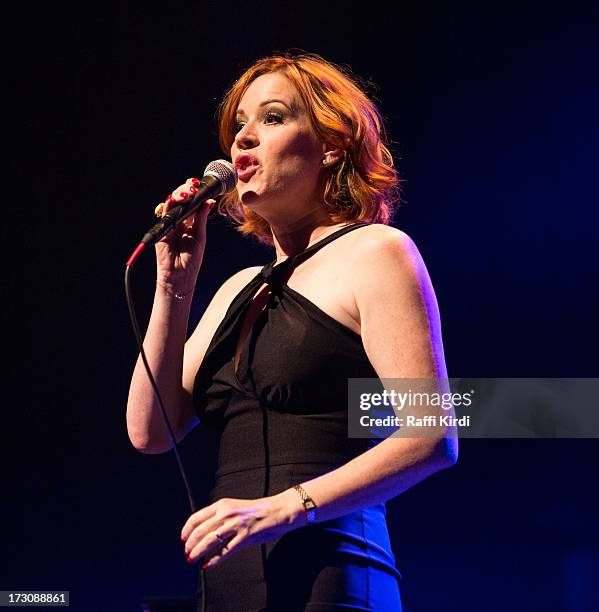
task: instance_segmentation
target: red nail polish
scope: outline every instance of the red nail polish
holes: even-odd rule
[[[169,194],[165,200],[165,203],[173,199],[173,198],[172,194]]]
[[[181,198],[186,198],[190,195],[186,192],[181,192],[180,195]]]
[[[190,186],[189,191],[193,194],[197,192],[197,187],[193,186]]]
[[[197,187],[200,183],[199,179],[195,178],[194,178],[192,179],[191,180],[193,185]]]
[[[202,566],[202,569],[205,570],[207,569],[208,565],[208,563],[204,563]]]
[[[191,555],[187,555],[187,557],[186,558],[188,563],[192,563],[193,562],[190,556]]]

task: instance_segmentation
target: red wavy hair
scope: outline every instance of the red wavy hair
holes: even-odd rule
[[[222,150],[229,158],[236,131],[236,113],[240,100],[252,82],[261,75],[280,71],[290,80],[300,94],[315,132],[324,142],[344,150],[343,158],[329,169],[324,191],[324,204],[332,223],[365,221],[387,224],[391,222],[395,206],[399,203],[399,179],[387,141],[383,120],[376,106],[369,98],[350,72],[314,54],[278,54],[255,61],[231,87],[225,95],[218,109],[219,139]],[[235,191],[221,199],[218,207],[219,213],[231,219],[243,235],[254,235],[263,243],[272,244],[272,234],[268,222],[240,202]]]

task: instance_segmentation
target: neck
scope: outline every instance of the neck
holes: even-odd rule
[[[339,227],[347,224],[345,223],[336,223],[332,222],[324,210],[320,208],[300,218],[284,224],[271,224],[271,229],[278,263],[301,252]]]

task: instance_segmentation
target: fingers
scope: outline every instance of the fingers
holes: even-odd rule
[[[235,535],[235,531],[230,533],[224,529],[224,522],[222,517],[215,515],[194,529],[188,538],[185,543],[185,555],[191,555],[194,559],[204,555],[208,550],[221,548],[227,539]],[[215,536],[216,532],[220,536],[220,540]]]
[[[216,204],[216,200],[207,200],[194,214],[186,220],[186,236],[193,240],[199,240],[202,234],[205,230],[208,214],[212,207]]]
[[[216,554],[224,554],[225,549],[228,549],[228,541],[233,539],[240,532],[244,531],[238,517],[233,516],[233,509],[230,505],[231,500],[223,498],[193,514],[189,517],[181,531],[181,538],[185,543],[185,552],[188,562],[194,562],[205,556],[211,557]]]
[[[237,531],[232,525],[222,524],[222,521],[215,521],[212,526],[208,531],[204,531],[202,536],[198,536],[194,533],[193,541],[190,539],[185,547],[185,552],[188,562],[194,562],[203,557],[209,558],[216,554],[223,553],[224,549],[228,549],[228,542],[236,536]]]
[[[212,504],[192,514],[185,523],[181,531],[181,541],[186,542],[194,529],[203,522],[215,515],[216,511],[216,505]]]
[[[194,196],[197,191],[198,186],[201,182],[196,178],[189,178],[185,183],[181,185],[165,198],[165,201],[157,206],[155,210],[156,215],[164,216],[170,208],[188,200]]]
[[[281,531],[279,513],[273,511],[273,503],[266,499],[246,500],[223,498],[206,507],[190,516],[182,529],[181,537],[185,544],[185,552],[188,562],[194,562],[202,558],[208,561],[203,568],[215,565],[238,549],[254,543],[260,543],[278,535]]]
[[[207,533],[194,545],[186,546],[187,561],[191,563],[203,558],[209,559],[208,563],[203,567],[215,565],[223,558],[231,554],[242,545],[243,542],[248,543],[247,537],[248,531],[237,520],[231,519],[219,526],[220,520],[213,521]]]
[[[185,183],[181,185],[165,198],[164,202],[160,202],[155,208],[154,215],[160,218],[164,216],[173,207],[194,197],[197,192],[200,181],[196,178],[188,178]],[[185,224],[190,230],[193,225],[198,226],[193,223],[194,217],[199,220],[202,217],[198,213],[206,214],[217,202],[213,199],[208,199],[195,215]]]
[[[214,566],[221,562],[226,557],[234,553],[236,550],[240,548],[245,538],[244,534],[239,533],[227,542],[226,546],[223,546],[218,553],[212,555],[209,559],[202,567],[203,570]],[[193,562],[195,559],[190,558],[188,562]],[[219,529],[219,536],[222,532]]]
[[[177,205],[194,197],[200,182],[197,178],[189,178],[185,183],[173,191],[170,197],[172,202],[171,206]]]

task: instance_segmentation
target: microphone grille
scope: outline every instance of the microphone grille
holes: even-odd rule
[[[221,159],[210,162],[206,167],[204,174],[212,176],[220,180],[221,184],[221,192],[217,195],[222,195],[230,192],[234,189],[237,182],[237,173],[233,165],[226,160]]]

